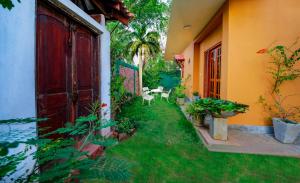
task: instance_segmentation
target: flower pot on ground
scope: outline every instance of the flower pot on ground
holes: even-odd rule
[[[177,104],[180,105],[184,105],[184,101],[186,96],[184,92],[186,88],[186,87],[182,85],[178,85],[180,86],[175,87],[175,91],[174,93],[177,99],[176,100]]]
[[[214,118],[213,117],[211,114],[206,114],[204,120],[204,125],[205,127],[209,127],[211,123],[212,123]]]
[[[299,138],[300,134],[300,124],[294,121],[278,118],[274,118],[272,119],[273,123],[275,138],[279,141],[283,143],[294,143],[298,136]]]
[[[296,120],[300,120],[300,106],[296,106],[286,102],[288,98],[298,94],[291,94],[281,92],[281,86],[287,82],[291,82],[297,79],[300,75],[300,71],[297,65],[300,59],[300,48],[292,49],[295,48],[294,45],[286,47],[287,46],[278,45],[273,48],[269,49],[263,49],[256,52],[259,54],[267,54],[271,57],[272,61],[267,61],[271,64],[268,67],[268,72],[271,76],[272,79],[270,91],[269,95],[265,96],[260,96],[259,101],[262,105],[265,111],[269,113],[273,123],[275,138],[279,141],[283,143],[294,143],[294,142],[300,134],[300,124],[296,124],[298,123],[290,119]]]
[[[197,92],[193,92],[193,101],[196,101],[200,99],[199,93]]]
[[[184,105],[185,101],[185,100],[184,96],[183,98],[177,97],[177,104],[180,105]]]

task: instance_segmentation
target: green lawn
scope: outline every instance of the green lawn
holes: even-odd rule
[[[182,182],[186,183],[193,182],[201,183],[238,182],[268,182],[285,183],[289,182],[294,183],[300,182],[300,160],[295,158],[254,155],[209,152],[198,138],[191,124],[185,118],[177,106],[157,99],[154,104],[142,106],[141,102],[139,99],[124,108],[121,115],[135,119],[138,123],[139,127],[134,136],[127,140],[122,142],[116,146],[109,148],[106,152],[107,156],[113,156],[127,161],[131,166],[130,170],[131,174],[131,182],[140,182],[142,183],[151,182],[155,183],[160,182]]]

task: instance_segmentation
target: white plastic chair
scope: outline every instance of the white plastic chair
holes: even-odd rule
[[[143,87],[142,90],[143,92],[148,91],[149,91],[149,88],[147,87]]]
[[[167,102],[169,102],[168,97],[169,99],[170,94],[172,89],[171,89],[167,92],[162,92],[161,96],[161,100],[162,98],[166,98]]]
[[[159,86],[157,89],[161,91],[162,92],[163,92],[163,88],[165,87]]]
[[[148,101],[148,105],[150,105],[151,101],[155,98],[153,97],[155,96],[149,95],[150,91],[145,91],[147,92],[143,92],[142,96],[143,100],[143,105],[144,103],[144,101],[147,100]]]

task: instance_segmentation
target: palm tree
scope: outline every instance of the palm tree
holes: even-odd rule
[[[142,80],[142,76],[143,66],[149,59],[149,58],[153,57],[160,52],[160,48],[159,39],[160,36],[158,32],[152,31],[147,32],[147,28],[144,24],[142,27],[136,27],[138,26],[133,27],[134,31],[134,32],[131,33],[132,41],[128,44],[127,49],[130,55],[130,58],[133,59],[135,55],[138,56],[139,61],[138,66],[139,64],[139,81],[140,85],[139,90],[141,94],[142,92],[143,85]]]

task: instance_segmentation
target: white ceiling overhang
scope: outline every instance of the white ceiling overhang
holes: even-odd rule
[[[167,59],[172,59],[175,54],[181,54],[184,50],[194,39],[207,24],[210,20],[217,12],[219,10],[226,0],[173,0],[171,10],[171,14],[167,36],[167,39],[165,57]]]

